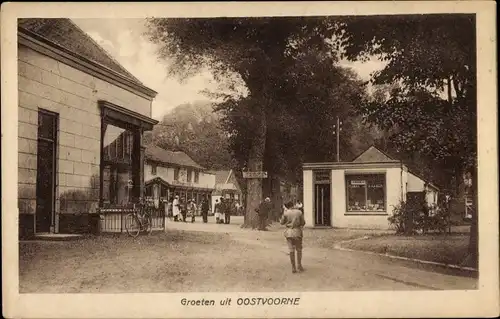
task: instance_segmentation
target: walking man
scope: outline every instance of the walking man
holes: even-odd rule
[[[292,273],[296,273],[298,268],[300,272],[304,271],[302,264],[302,250],[303,228],[305,221],[302,213],[299,209],[292,207],[294,206],[292,202],[285,203],[285,210],[283,215],[281,218],[280,223],[286,226],[285,230],[284,235],[286,239],[289,250],[290,261],[292,266]],[[295,251],[297,255],[297,266],[296,268],[295,255]]]
[[[201,205],[201,210],[203,221],[203,223],[207,223],[208,222],[208,218],[209,204],[207,199],[205,197]]]

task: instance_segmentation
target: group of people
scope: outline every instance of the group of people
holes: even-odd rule
[[[230,224],[231,215],[238,215],[242,209],[242,208],[238,201],[229,199],[225,199],[222,197],[216,200],[214,207],[214,213],[215,219],[217,224]]]
[[[168,204],[168,208],[167,215],[173,217],[174,221],[179,222],[177,221],[187,222],[189,217],[191,223],[194,223],[197,215],[198,207],[194,199],[190,199],[186,201],[180,199],[177,194]],[[208,223],[208,214],[210,207],[210,205],[207,198],[204,198],[201,203],[200,209],[202,218],[204,223]]]

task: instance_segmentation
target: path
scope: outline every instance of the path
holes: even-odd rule
[[[320,285],[326,281],[330,282],[332,290],[353,289],[376,289],[380,290],[389,289],[430,289],[434,290],[449,289],[475,289],[477,279],[440,273],[426,269],[419,269],[417,265],[411,265],[407,262],[396,261],[382,256],[369,255],[359,252],[342,251],[335,249],[334,245],[329,249],[308,246],[308,238],[304,237],[304,266],[308,269],[296,279],[304,282],[304,286]],[[213,223],[205,224],[201,223],[167,223],[167,230],[171,229],[217,233],[224,233],[230,235],[233,240],[252,246],[259,246],[259,259],[280,259],[283,265],[284,271],[290,271],[287,257],[288,251],[282,233],[282,229],[275,227],[268,232],[264,232],[248,229],[241,229],[242,220],[238,219],[231,225],[217,225]],[[343,230],[326,230],[334,233]],[[245,255],[245,250],[240,252]],[[315,231],[310,229],[309,233]]]

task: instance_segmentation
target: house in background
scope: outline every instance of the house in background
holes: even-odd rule
[[[215,190],[212,194],[212,207],[214,207],[216,200],[220,200],[221,197],[238,201],[242,204],[244,203],[244,199],[242,197],[242,190],[236,177],[233,170],[221,170],[211,171],[211,173],[215,175],[215,179],[216,183],[215,186]]]
[[[389,229],[388,217],[392,214],[393,207],[399,204],[401,200],[406,201],[408,196],[419,196],[424,193],[427,204],[437,204],[439,188],[414,173],[404,163],[391,157],[375,147],[373,145],[351,162],[307,163],[303,165],[303,181],[304,215],[307,227],[326,227],[380,229]]]
[[[124,209],[136,202],[142,192],[143,182],[143,152],[142,137],[144,131],[152,130],[157,121],[151,118],[152,101],[157,93],[143,84],[111,57],[83,31],[68,19],[18,19],[18,125],[18,199],[20,236],[27,237],[43,233],[72,233],[89,231],[89,214],[100,208],[119,210]]]
[[[206,198],[209,202],[216,183],[216,176],[198,164],[185,153],[180,151],[174,151],[166,150],[154,145],[148,145],[145,154],[146,161],[144,173],[145,177],[146,197],[153,201],[156,207],[160,207],[164,210],[164,204],[177,195],[183,200],[194,199],[198,205]]]

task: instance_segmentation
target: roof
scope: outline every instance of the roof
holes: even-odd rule
[[[196,168],[201,170],[205,169],[198,164],[191,158],[185,153],[181,151],[174,151],[166,150],[157,146],[153,145],[146,146],[145,154],[145,158],[152,161],[168,164],[171,164],[179,166]]]
[[[18,20],[18,26],[23,29],[27,30],[45,38],[50,41],[82,56],[92,61],[102,65],[120,74],[129,80],[138,84],[142,85],[144,84],[129,72],[85,32],[69,19],[65,18],[24,18]]]
[[[302,166],[305,168],[319,168],[324,166],[342,168],[352,168],[353,165],[357,164],[361,164],[368,165],[371,167],[373,167],[381,165],[385,167],[391,167],[396,164],[401,165],[404,163],[402,161],[384,151],[381,150],[375,146],[372,145],[355,158],[350,162],[309,163],[306,163]],[[404,165],[408,168],[408,172],[419,178],[428,184],[439,191],[439,187],[427,179],[422,176],[414,167],[405,162]]]
[[[239,185],[237,180],[231,181],[231,177],[234,173],[233,174],[233,170],[214,170],[208,171],[216,176],[216,191],[227,190],[225,191],[229,190],[240,191]]]
[[[229,180],[231,170],[212,170],[208,172],[211,173],[215,175],[216,179],[216,184],[226,184]]]
[[[400,162],[386,153],[382,151],[374,146],[370,146],[369,148],[355,158],[352,162],[357,163],[375,163],[373,162],[381,163],[385,163]]]

